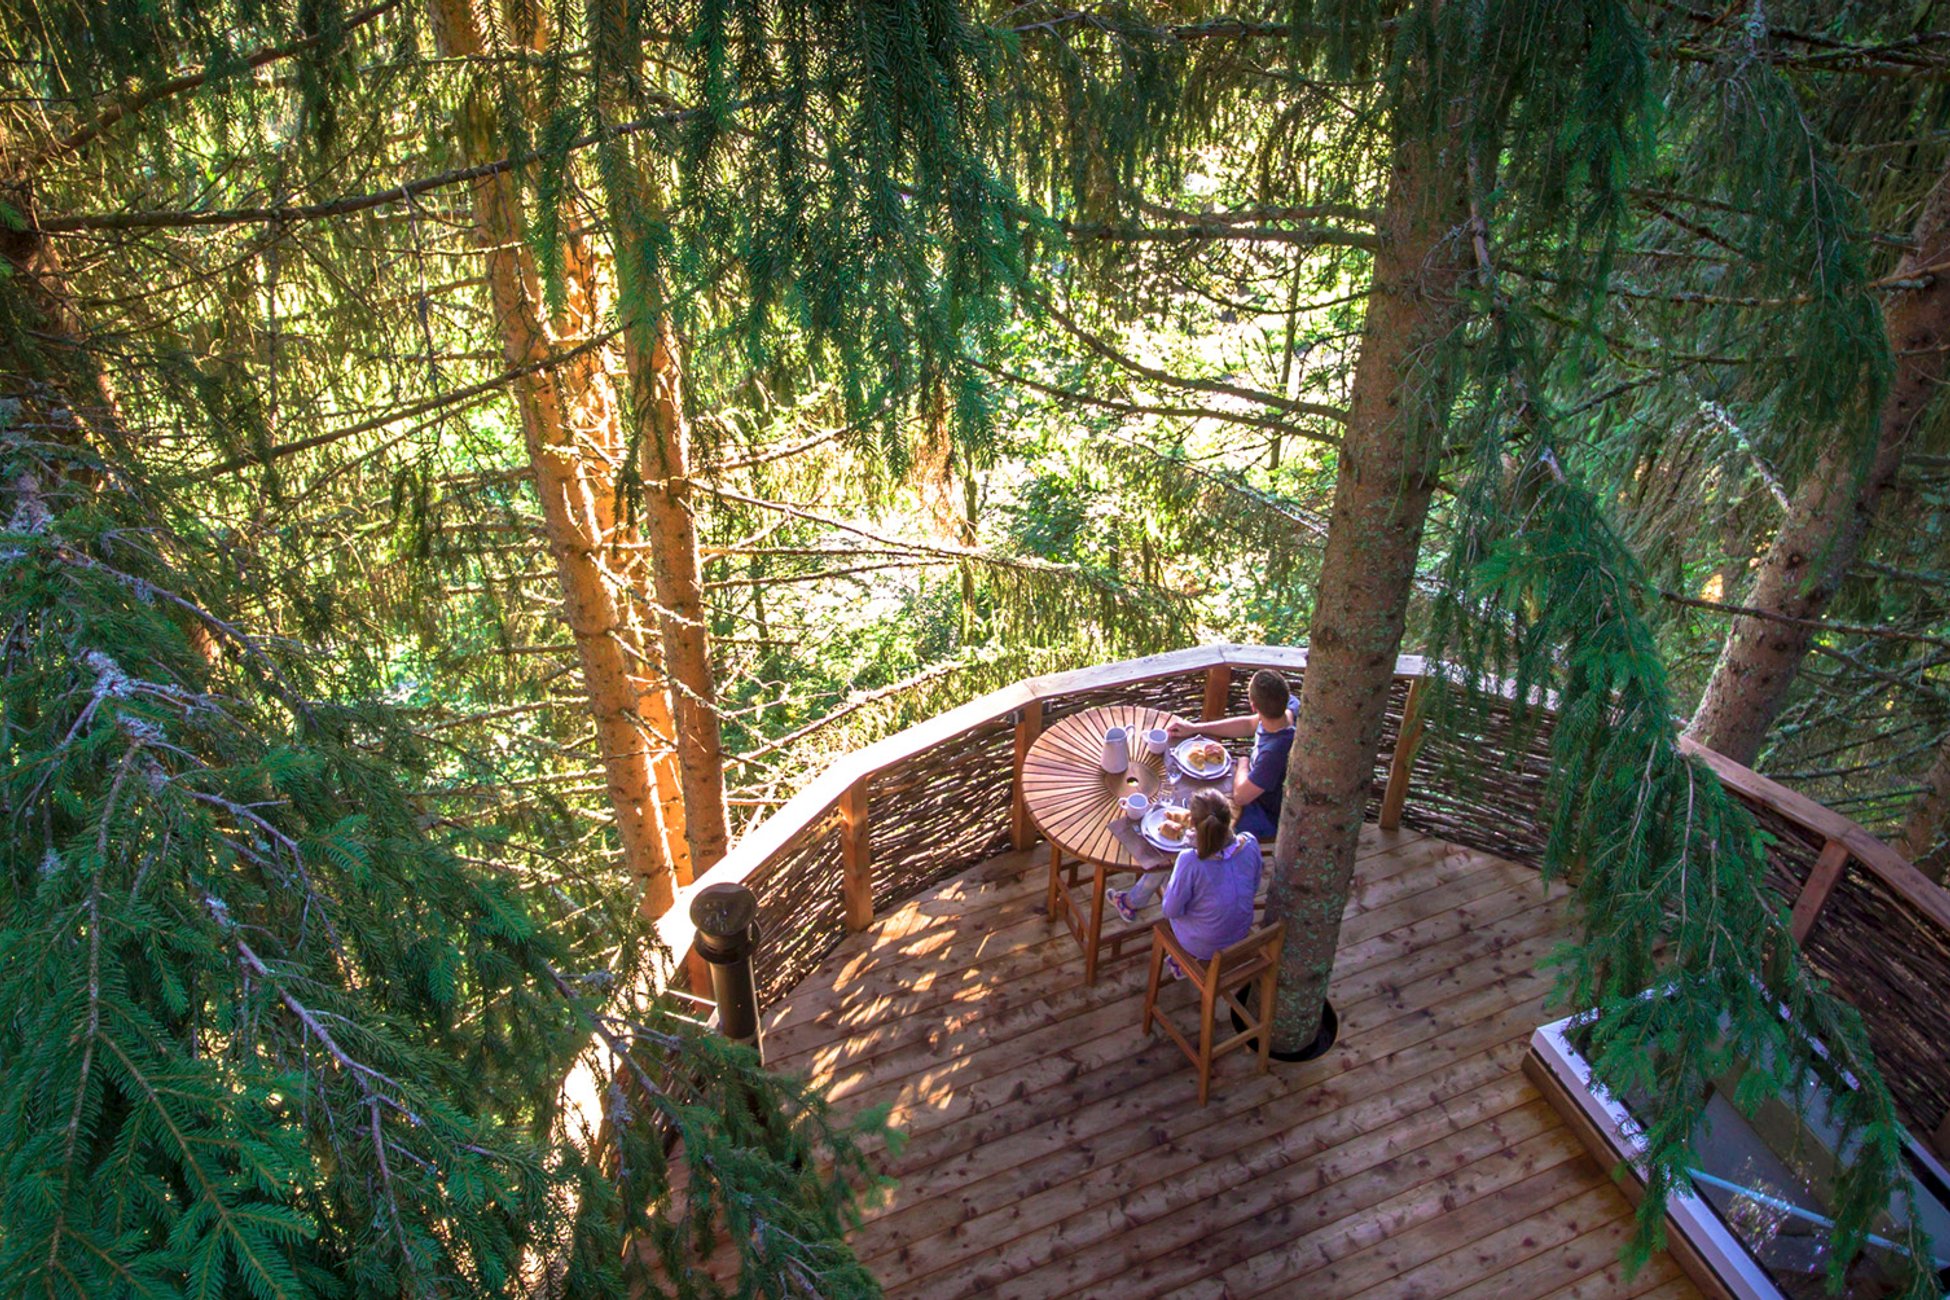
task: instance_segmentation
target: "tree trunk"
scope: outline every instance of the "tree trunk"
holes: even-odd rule
[[[637,467],[642,486],[640,528],[651,577],[651,599],[662,648],[660,667],[667,682],[677,774],[681,790],[689,874],[707,870],[726,854],[729,837],[724,784],[725,762],[706,620],[690,470],[691,430],[685,405],[682,350],[658,270],[641,253],[654,237],[662,206],[659,179],[634,153],[636,143],[615,143],[631,164],[604,178],[622,300],[623,353],[630,384],[629,411],[639,446]],[[632,111],[632,88],[641,84],[640,51],[599,42],[592,54],[598,101],[614,121]],[[630,31],[631,25],[614,0],[592,7],[592,16],[609,31]]]
[[[689,465],[690,430],[683,399],[681,350],[670,318],[660,311],[652,321],[626,325],[626,347],[638,426],[642,431],[643,532],[647,540],[675,727],[676,750],[686,818],[685,834],[694,871],[706,870],[724,856],[728,846],[723,749],[705,619]]]
[[[1305,250],[1296,250],[1289,282],[1282,362],[1278,392],[1289,401],[1295,400],[1299,394],[1294,386],[1298,315],[1304,269],[1307,260]],[[1283,433],[1278,427],[1271,434],[1268,473],[1278,471],[1282,462],[1283,450]]]
[[[1924,780],[1924,789],[1913,799],[1894,847],[1940,885],[1945,879],[1946,854],[1935,852],[1944,830],[1946,819],[1950,819],[1950,737],[1946,737],[1937,750],[1935,759]]]
[[[95,438],[103,449],[126,453],[130,447],[118,396],[93,347],[69,287],[66,272],[54,244],[38,229],[17,230],[0,222],[0,264],[15,289],[19,317],[0,305],[0,376],[5,378],[0,395],[17,399],[32,416],[39,437],[76,446]],[[36,207],[30,184],[0,172],[0,201],[31,217]],[[7,141],[0,135],[0,169],[8,156]]]
[[[1900,262],[1897,277],[1921,279],[1922,288],[1894,290],[1884,303],[1883,322],[1896,362],[1895,376],[1878,415],[1873,450],[1865,471],[1854,438],[1835,438],[1796,491],[1782,525],[1758,569],[1745,605],[1796,621],[1738,616],[1687,732],[1692,739],[1740,763],[1753,765],[1765,736],[1783,707],[1818,624],[1861,548],[1882,493],[1896,477],[1908,445],[1950,363],[1950,282],[1932,268],[1950,258],[1950,174],[1944,175],[1926,200],[1915,227],[1915,246]]]
[[[574,637],[625,864],[644,884],[643,908],[650,916],[662,915],[674,902],[673,867],[667,852],[648,744],[638,717],[639,687],[632,671],[630,638],[615,576],[604,563],[615,542],[612,486],[594,473],[578,434],[578,414],[586,421],[599,389],[588,375],[573,376],[556,369],[536,369],[514,384],[514,395],[563,595],[565,615]],[[515,366],[531,365],[557,350],[538,308],[541,297],[534,264],[528,252],[515,179],[505,173],[477,178],[471,185],[473,234],[484,251],[489,285],[506,359]],[[433,27],[443,57],[477,57],[487,52],[469,0],[431,0]],[[489,106],[472,94],[462,108],[461,139],[471,162],[487,161],[494,153]]]
[[[660,817],[664,852],[678,884],[689,884],[699,868],[690,839],[686,789],[679,762],[678,723],[674,717],[664,649],[656,620],[652,569],[635,523],[620,515],[618,489],[629,453],[623,401],[601,353],[591,351],[561,369],[565,383],[574,394],[576,406],[571,418],[591,481],[596,524],[611,542],[600,558],[622,622],[615,633],[624,648],[635,696],[636,721],[650,748],[650,768]],[[599,334],[607,313],[593,249],[579,226],[563,231],[564,312],[555,322],[557,347],[574,348]],[[706,866],[723,854],[721,845],[702,865]]]
[[[1462,159],[1444,155],[1440,139],[1415,138],[1397,142],[1345,437],[1338,456],[1335,496],[1300,695],[1301,709],[1287,773],[1268,912],[1286,923],[1273,1045],[1282,1052],[1303,1048],[1316,1037],[1331,973],[1431,493],[1446,393],[1429,360],[1460,318],[1454,289],[1465,244],[1459,235],[1467,216]]]

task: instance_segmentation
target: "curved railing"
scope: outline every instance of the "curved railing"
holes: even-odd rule
[[[693,940],[687,901],[707,884],[738,881],[756,893],[763,936],[755,970],[762,1004],[790,989],[849,933],[869,925],[877,911],[1011,847],[1027,848],[1036,837],[1014,789],[1017,761],[1044,725],[1081,709],[1109,703],[1140,703],[1194,717],[1245,711],[1245,681],[1256,668],[1275,667],[1297,683],[1307,663],[1303,647],[1204,646],[1020,681],[847,755],[745,835],[710,872],[684,888],[657,928],[673,954],[686,954]],[[1752,811],[1769,837],[1769,882],[1792,907],[1792,925],[1816,969],[1862,1011],[1886,1079],[1913,1129],[1931,1133],[1950,1107],[1950,895],[1862,826],[1714,752],[1688,745]],[[1423,658],[1405,655],[1399,661],[1368,815],[1386,827],[1401,823],[1447,840],[1534,864],[1543,851],[1537,804],[1549,765],[1549,713],[1515,726],[1510,700],[1492,695],[1444,711],[1441,728],[1422,726]]]

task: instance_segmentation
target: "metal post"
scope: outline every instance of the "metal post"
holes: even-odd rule
[[[694,949],[709,966],[719,1032],[762,1052],[751,956],[761,936],[755,920],[757,908],[756,896],[742,884],[725,883],[708,886],[693,898],[688,912],[696,930]]]

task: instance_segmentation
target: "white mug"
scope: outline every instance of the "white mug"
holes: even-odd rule
[[[1122,727],[1113,726],[1105,732],[1101,765],[1104,771],[1112,774],[1121,773],[1127,770],[1129,765],[1129,748],[1127,730]]]
[[[1168,747],[1169,739],[1168,732],[1163,728],[1151,728],[1144,733],[1144,741],[1149,753],[1162,755]]]
[[[1150,799],[1141,792],[1132,792],[1121,801],[1126,817],[1134,821],[1141,820],[1150,807]]]

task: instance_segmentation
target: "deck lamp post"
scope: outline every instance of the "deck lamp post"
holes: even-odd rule
[[[757,900],[752,891],[742,884],[724,883],[705,887],[693,899],[688,910],[696,930],[695,949],[709,967],[714,998],[717,1004],[717,1028],[726,1037],[749,1045],[763,1054],[751,957],[760,939],[760,929],[756,922]]]

